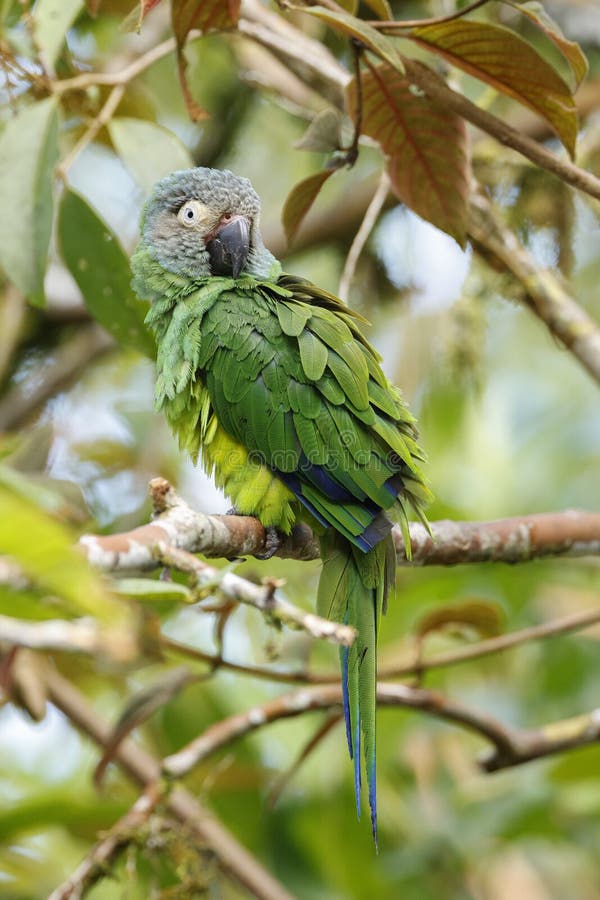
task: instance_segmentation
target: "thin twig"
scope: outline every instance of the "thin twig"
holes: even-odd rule
[[[213,851],[221,867],[243,886],[251,895],[262,900],[292,900],[292,895],[233,836],[212,813],[199,804],[192,795],[183,789],[178,788],[170,792],[165,803],[172,814],[186,825],[189,831],[204,845]],[[105,747],[111,739],[112,730],[74,685],[54,671],[48,668],[46,672],[46,683],[50,700],[81,731],[100,746]],[[128,739],[120,744],[115,754],[115,762],[140,785],[147,786],[157,783],[160,778],[160,764],[151,754]]]
[[[304,630],[314,638],[327,640],[338,645],[349,646],[354,642],[355,630],[350,626],[331,621],[300,609],[278,594],[276,590],[281,584],[273,580],[266,580],[262,585],[258,585],[231,572],[221,572],[198,559],[186,551],[160,543],[155,550],[155,556],[161,564],[188,572],[193,571],[199,587],[208,584],[233,601],[250,605],[277,621],[290,627]]]
[[[124,816],[95,844],[70,876],[48,896],[47,900],[80,900],[91,887],[106,876],[108,867],[112,866],[129,844],[137,839],[141,829],[145,826],[163,797],[163,793],[152,784],[137,800]]]
[[[231,742],[275,721],[300,715],[312,711],[342,707],[341,687],[337,685],[326,685],[317,687],[303,688],[217,722],[179,751],[163,759],[163,772],[168,777],[183,777],[202,761]],[[499,753],[509,753],[513,746],[513,734],[493,718],[475,711],[434,691],[402,685],[377,684],[377,701],[380,706],[397,706],[420,710],[439,718],[458,724],[484,737],[493,744]]]
[[[537,729],[521,730],[504,725],[494,718],[451,699],[437,691],[400,685],[384,684],[377,685],[377,702],[379,707],[397,707],[413,709],[462,727],[493,744],[493,752],[482,757],[479,764],[484,772],[492,772],[582,747],[600,741],[600,709],[595,709],[586,714],[547,724]],[[228,744],[273,722],[314,711],[342,708],[342,690],[337,684],[317,687],[303,688],[217,722],[179,751],[163,759],[163,773],[170,778],[180,778],[190,773],[195,767]]]
[[[524,295],[525,300],[532,310],[579,361],[593,378],[600,383],[600,326],[576,302],[569,294],[559,276],[551,270],[538,266],[532,256],[519,242],[511,230],[506,227],[487,199],[481,193],[472,195],[469,235],[484,258],[495,260],[516,279]]]
[[[374,227],[384,205],[390,188],[390,179],[387,171],[383,170],[376,190],[366,211],[362,222],[353,240],[347,255],[340,280],[338,294],[344,302],[348,301],[349,292],[359,258]]]
[[[176,43],[174,38],[169,38],[151,49],[134,61],[119,71],[106,73],[98,72],[86,72],[70,78],[54,82],[53,89],[54,93],[60,94],[72,91],[85,90],[95,85],[105,85],[110,86],[127,84],[160,59],[175,50]]]
[[[479,8],[487,4],[491,0],[474,0],[476,1],[467,6],[450,14],[421,19],[411,20],[369,20],[369,25],[386,33],[392,33],[398,30],[433,25],[443,24],[464,17]]]
[[[505,651],[536,640],[542,640],[583,630],[600,623],[600,608],[580,612],[464,646],[456,650],[436,654],[431,656],[397,664],[380,665],[378,676],[380,681],[424,673],[430,670],[450,667]],[[205,664],[215,670],[221,667],[248,677],[293,684],[330,684],[339,682],[339,672],[332,673],[304,670],[293,672],[267,667],[244,665],[192,647],[162,635],[158,638],[160,646],[165,650]]]
[[[131,634],[119,624],[119,628],[101,627],[95,620],[86,618],[69,621],[57,619],[42,621],[31,621],[0,615],[0,642],[29,649],[75,653],[84,653],[104,658],[111,661],[128,662],[137,657],[139,650]]]
[[[535,730],[512,732],[509,744],[503,747],[496,746],[493,752],[482,757],[479,762],[482,769],[489,773],[580,748],[600,742],[600,707],[589,712],[566,719],[546,724]]]
[[[95,138],[101,129],[109,123],[124,95],[126,88],[126,84],[117,84],[112,90],[98,114],[93,118],[88,127],[68,153],[61,161],[56,170],[56,175],[64,180],[77,157]]]
[[[46,360],[32,370],[27,378],[16,382],[10,386],[0,401],[0,430],[15,429],[60,388],[71,382],[85,368],[89,366],[91,360],[113,348],[115,344],[114,339],[95,323],[82,325],[73,337],[58,347],[52,352],[51,364]]]

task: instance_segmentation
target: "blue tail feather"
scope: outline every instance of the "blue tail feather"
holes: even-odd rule
[[[349,658],[349,647],[342,647],[340,653],[341,657],[343,708],[347,741],[350,759],[353,759],[353,750],[352,733],[350,713],[348,674]],[[347,624],[347,615],[345,624]]]
[[[370,768],[368,780],[369,784],[369,804],[370,808],[372,832],[376,851],[378,851],[377,813],[376,773],[376,761],[374,758]]]

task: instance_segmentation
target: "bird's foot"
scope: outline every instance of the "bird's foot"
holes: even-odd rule
[[[273,557],[277,552],[281,545],[282,541],[279,531],[273,526],[265,526],[265,535],[264,552],[253,554],[256,559],[263,560],[267,560]],[[234,507],[228,509],[226,515],[242,516],[245,514],[240,512]]]
[[[282,542],[279,531],[273,526],[267,526],[265,529],[265,548],[264,552],[254,554],[256,559],[263,560],[267,560],[271,558],[276,554],[280,547]]]

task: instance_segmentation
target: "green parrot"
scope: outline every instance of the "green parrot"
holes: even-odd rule
[[[417,443],[414,420],[401,397],[382,372],[379,356],[358,330],[364,320],[334,296],[303,278],[283,273],[279,261],[265,248],[260,231],[260,200],[249,181],[230,172],[201,167],[175,172],[157,183],[143,211],[140,241],[132,258],[133,290],[152,304],[146,320],[157,339],[156,407],[162,409],[182,448],[198,459],[241,514],[256,516],[267,529],[288,534],[298,518],[308,520],[320,537],[323,565],[316,604],[320,615],[354,626],[357,636],[352,646],[341,650],[343,703],[349,752],[353,760],[357,809],[360,816],[361,760],[364,756],[373,834],[377,841],[376,760],[376,651],[378,624],[396,573],[391,514],[400,524],[408,552],[408,506],[423,520],[422,506],[430,497],[418,464],[424,459]]]

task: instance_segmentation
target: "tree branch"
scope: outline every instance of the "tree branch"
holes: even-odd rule
[[[187,551],[160,544],[156,549],[154,554],[157,560],[167,566],[173,567],[192,575],[198,588],[208,585],[214,586],[224,595],[235,602],[251,605],[264,614],[292,628],[304,630],[314,638],[326,640],[344,646],[350,646],[354,641],[356,632],[352,627],[326,619],[300,609],[276,593],[276,588],[282,584],[273,579],[265,579],[262,585],[258,585],[231,572],[222,572],[207,565]]]
[[[42,363],[30,373],[29,377],[10,386],[0,401],[0,430],[14,429],[61,387],[71,382],[92,359],[115,347],[114,339],[95,323],[82,326],[72,338],[61,345],[52,353],[51,365],[46,361]]]
[[[431,523],[431,536],[420,523],[410,523],[412,562],[407,563],[400,528],[393,527],[398,565],[453,565],[478,562],[518,563],[546,557],[577,557],[600,554],[600,514],[580,511],[565,511],[530,515],[485,522],[458,522],[443,520]],[[111,535],[83,535],[79,543],[92,565],[106,572],[147,571],[158,567],[160,554],[167,547],[218,557],[233,557],[265,553],[265,530],[258,520],[252,517],[208,515],[194,511],[183,501],[165,479],[155,478],[149,483],[156,514],[153,522],[124,533]],[[284,558],[311,560],[319,557],[318,540],[307,525],[300,523],[289,536],[283,536],[277,555]]]
[[[451,88],[432,70],[418,61],[402,56],[408,77],[433,101],[452,111],[493,137],[505,146],[515,150],[543,169],[547,170],[572,186],[600,200],[600,179],[589,172],[564,159],[557,156],[528,136],[517,131],[504,121],[491,114]]]
[[[492,753],[482,757],[479,764],[484,771],[489,773],[594,743],[600,740],[600,708],[586,714],[546,725],[536,730],[520,730],[506,726],[495,719],[449,698],[437,691],[400,685],[377,683],[377,702],[379,707],[397,707],[413,709],[462,727],[493,744]],[[230,743],[273,722],[318,710],[326,710],[342,707],[342,693],[339,685],[327,685],[317,687],[303,688],[217,722],[179,751],[163,759],[163,774],[170,778],[181,778],[206,759]]]
[[[183,777],[202,761],[230,742],[275,721],[300,715],[311,711],[342,707],[342,693],[339,684],[300,689],[215,723],[181,750],[163,759],[163,772],[168,777]],[[508,754],[513,745],[510,733],[493,718],[475,712],[435,691],[401,685],[381,684],[377,686],[377,701],[379,706],[398,706],[421,710],[439,718],[464,726],[489,740],[497,749],[498,753]]]
[[[355,235],[347,255],[340,280],[338,292],[340,299],[347,303],[351,285],[360,256],[372,232],[385,204],[390,188],[391,180],[385,169],[381,174],[378,185],[367,208],[363,219]]]
[[[548,328],[573,354],[598,383],[600,381],[600,327],[575,301],[568,293],[559,277],[552,270],[540,268],[528,252],[495,213],[491,204],[482,194],[472,194],[469,235],[484,258],[495,260],[516,279],[523,291],[526,303]]]
[[[139,649],[132,639],[132,635],[122,628],[101,627],[95,619],[83,618],[72,621],[56,619],[37,621],[22,620],[0,614],[0,642],[29,649],[90,654],[118,663],[128,662],[137,657]]]
[[[600,741],[600,708],[596,708],[588,713],[543,725],[539,729],[512,733],[510,743],[503,748],[497,745],[493,752],[480,758],[480,765],[483,770],[490,773],[575,749]]]
[[[108,867],[112,866],[123,851],[138,836],[141,829],[147,824],[162,796],[156,785],[152,785],[141,795],[131,808],[94,846],[65,882],[57,888],[48,896],[47,900],[80,900],[91,887],[107,875]]]
[[[221,867],[243,886],[252,896],[265,900],[292,900],[292,896],[233,836],[211,813],[195,800],[193,796],[183,789],[177,788],[168,795],[166,804],[171,813],[185,824],[191,834],[213,851]],[[112,729],[88,703],[84,696],[67,680],[48,667],[46,674],[46,683],[50,701],[69,718],[76,727],[102,747],[106,747],[112,737]],[[160,765],[153,756],[130,740],[126,738],[115,751],[115,760],[134,781],[145,787],[153,785],[160,779]]]

